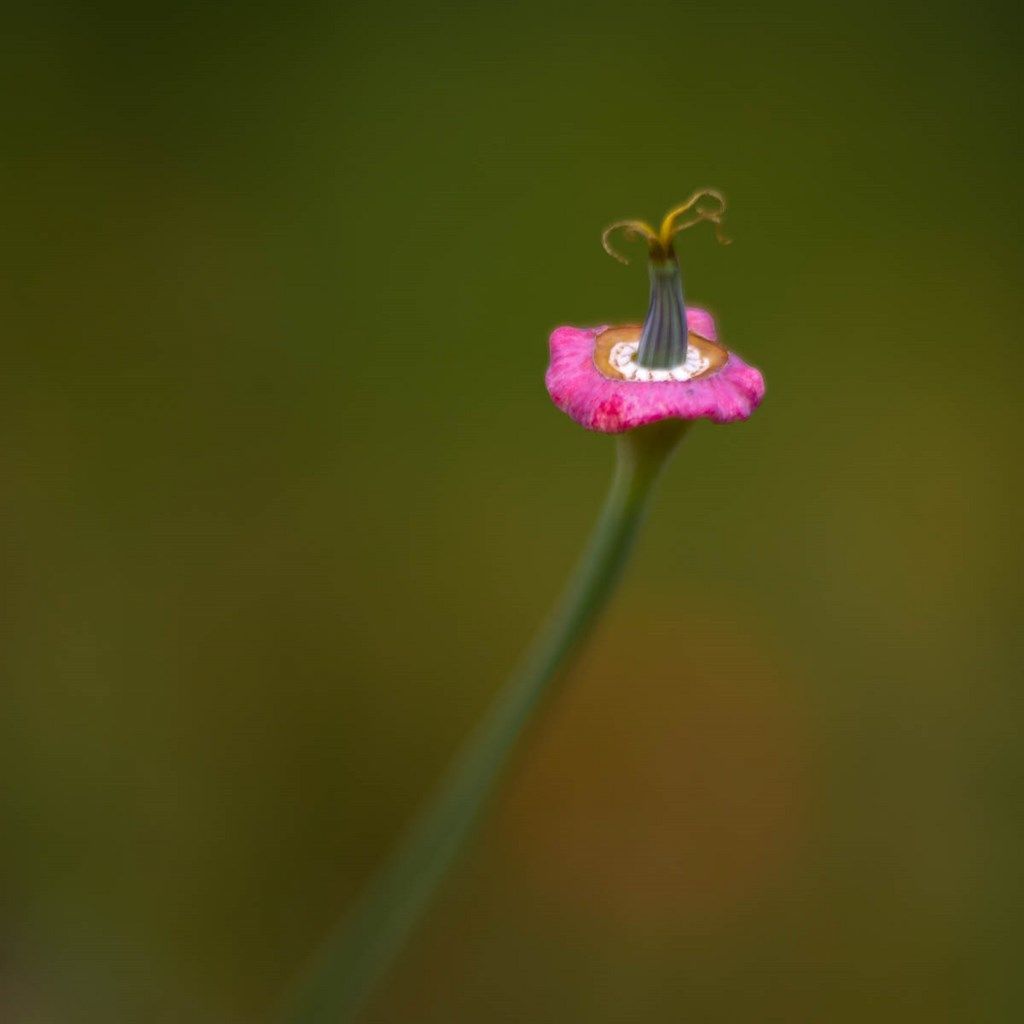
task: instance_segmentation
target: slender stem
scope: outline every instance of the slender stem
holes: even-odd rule
[[[447,772],[434,795],[414,821],[407,835],[384,865],[337,934],[328,941],[285,1019],[293,1024],[343,1024],[355,1020],[372,989],[396,957],[478,819],[518,739],[557,676],[580,645],[621,575],[657,476],[687,424],[678,421],[667,421],[620,435],[616,470],[606,503],[586,549],[561,598],[526,655]]]

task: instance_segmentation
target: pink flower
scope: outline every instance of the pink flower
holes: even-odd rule
[[[546,386],[555,404],[584,428],[615,434],[666,418],[690,419],[707,418],[720,423],[747,419],[763,398],[765,387],[760,371],[715,344],[716,332],[712,316],[703,310],[691,307],[687,311],[687,322],[701,325],[690,331],[690,348],[712,353],[721,365],[689,379],[661,379],[659,370],[659,379],[640,380],[608,376],[598,366],[600,341],[613,332],[640,338],[640,325],[623,328],[581,328],[562,325],[550,335],[550,362],[546,376]]]
[[[763,398],[765,387],[761,373],[719,343],[714,318],[705,310],[684,306],[680,271],[672,245],[672,236],[703,219],[719,225],[725,204],[719,193],[704,189],[667,215],[659,232],[640,221],[622,221],[608,228],[603,239],[608,252],[621,259],[607,241],[611,232],[622,227],[631,235],[647,239],[650,255],[651,301],[645,324],[595,328],[559,327],[550,335],[550,361],[546,376],[546,386],[555,404],[583,427],[600,432],[619,433],[664,419],[708,419],[721,423],[747,419]],[[717,201],[716,209],[701,209],[698,203],[707,196]],[[680,225],[677,217],[693,208],[696,214]]]

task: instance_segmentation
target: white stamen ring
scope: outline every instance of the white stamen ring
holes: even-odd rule
[[[685,362],[675,367],[664,369],[652,369],[639,366],[636,361],[636,355],[640,340],[618,342],[611,348],[608,358],[609,364],[627,380],[641,382],[687,381],[699,375],[708,369],[710,362],[694,345],[689,345]]]

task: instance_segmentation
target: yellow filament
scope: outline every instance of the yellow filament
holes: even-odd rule
[[[623,230],[627,238],[645,238],[651,249],[660,244],[658,235],[652,227],[645,222],[637,220],[624,220],[612,224],[606,228],[602,234],[602,245],[606,252],[621,263],[628,264],[628,259],[619,253],[612,245],[610,239],[612,234],[618,230]]]
[[[676,234],[706,220],[714,224],[716,237],[720,244],[729,244],[730,240],[724,234],[721,221],[726,209],[726,201],[721,192],[713,189],[701,189],[693,193],[686,202],[668,212],[662,222],[659,234],[659,242],[667,250]],[[676,219],[693,209],[692,216],[679,224]],[[713,208],[701,207],[701,200],[711,200],[715,204]]]
[[[618,221],[607,227],[602,234],[602,245],[606,252],[621,263],[628,264],[628,259],[616,250],[611,243],[611,237],[615,231],[623,231],[626,237],[632,239],[643,238],[647,243],[651,256],[664,260],[671,251],[672,239],[681,232],[703,221],[713,223],[717,241],[721,244],[728,244],[732,241],[723,232],[722,221],[726,208],[726,200],[719,191],[712,189],[702,189],[696,191],[682,204],[669,211],[665,216],[658,231],[645,222],[633,219]],[[690,212],[688,219],[680,221],[681,216]],[[707,200],[714,204],[709,206]]]

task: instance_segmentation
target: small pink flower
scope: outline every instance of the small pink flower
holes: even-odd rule
[[[586,429],[617,434],[664,419],[692,420],[704,417],[720,423],[747,419],[763,398],[765,387],[761,373],[718,343],[715,321],[708,311],[684,305],[680,272],[671,241],[675,234],[705,219],[719,227],[725,205],[723,197],[713,190],[702,190],[666,216],[659,232],[640,221],[620,221],[606,230],[603,241],[608,252],[625,263],[609,243],[610,234],[618,228],[647,241],[650,255],[651,300],[645,324],[595,328],[559,327],[550,335],[550,361],[546,376],[546,386],[555,404]],[[718,203],[714,209],[700,209],[700,200],[710,197]],[[687,221],[679,223],[678,218],[690,209],[695,211]]]

